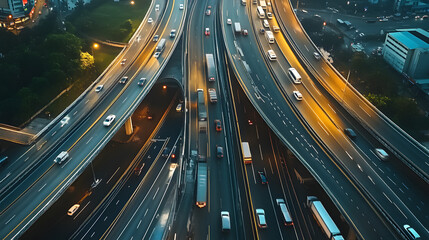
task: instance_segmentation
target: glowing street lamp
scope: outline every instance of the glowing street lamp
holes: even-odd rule
[[[131,0],[130,4],[133,5],[135,4],[135,1],[133,0]]]

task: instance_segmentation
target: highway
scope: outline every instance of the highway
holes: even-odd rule
[[[273,1],[276,10],[284,24],[279,25],[285,29],[289,38],[297,49],[304,62],[312,73],[316,76],[316,78],[339,103],[358,121],[386,147],[428,183],[429,183],[429,150],[425,148],[396,125],[373,106],[349,84],[345,80],[332,66],[325,61],[316,61],[312,55],[315,50],[315,46],[304,32],[291,7],[288,1]]]
[[[229,122],[221,106],[226,103],[223,96],[224,92],[222,86],[226,80],[222,78],[221,71],[217,71],[216,81],[212,82],[208,81],[205,63],[205,53],[217,55],[218,51],[215,41],[217,36],[215,21],[218,8],[216,1],[209,0],[207,1],[194,1],[190,8],[189,24],[187,31],[187,73],[188,79],[185,92],[188,100],[188,117],[189,121],[188,138],[188,155],[193,150],[197,150],[199,154],[206,157],[208,168],[208,181],[207,206],[203,208],[196,207],[194,199],[193,204],[190,228],[191,234],[197,239],[242,239],[245,234],[244,229],[239,227],[242,221],[240,211],[236,211],[234,192],[237,188],[231,175],[234,170],[234,164],[229,143],[232,139],[227,139],[227,128],[225,124]],[[200,132],[198,126],[197,95],[197,89],[204,89],[205,107],[207,111],[207,132]],[[221,233],[220,211],[229,211],[232,223],[231,231],[227,233]],[[208,88],[216,88],[218,103],[211,103],[208,97]],[[224,157],[219,159],[216,156],[216,145],[224,147]],[[222,128],[220,132],[215,131],[214,120],[221,120]],[[205,36],[205,30],[208,26],[211,35]],[[210,15],[204,14],[207,9],[211,11]],[[178,239],[182,239],[187,236],[177,235]],[[219,62],[216,69],[220,69]]]
[[[124,85],[117,83],[119,78],[115,77],[110,79],[111,87],[105,86],[106,96],[91,110],[90,114],[83,112],[83,116],[79,114],[84,121],[75,123],[71,120],[83,109],[91,109],[89,105],[69,112],[70,120],[66,128],[60,128],[64,130],[74,124],[79,124],[75,129],[69,129],[71,134],[65,138],[58,135],[62,141],[55,147],[56,140],[49,141],[45,140],[42,145],[36,148],[36,144],[31,148],[34,152],[43,147],[53,147],[52,151],[42,153],[45,158],[25,179],[14,186],[14,191],[8,192],[7,196],[2,199],[2,212],[0,220],[4,225],[0,232],[2,237],[7,239],[17,237],[50,206],[85,168],[92,159],[122,125],[142,100],[155,82],[156,78],[162,70],[175,46],[176,38],[169,38],[170,29],[177,29],[180,35],[184,13],[175,3],[170,1],[165,10],[165,16],[160,23],[161,28],[157,29],[156,33],[167,39],[165,50],[157,60],[151,56],[156,44],[150,40],[148,46],[141,52],[137,52],[140,56],[129,66],[125,67],[125,74],[120,71],[116,72],[116,76],[128,75],[131,79]],[[68,161],[60,166],[53,165],[53,160],[62,150],[68,150],[70,157]],[[107,115],[114,113],[117,117],[111,127],[105,127],[101,123]],[[90,91],[80,103],[88,103],[96,100],[102,96],[97,96],[91,88]],[[137,80],[145,76],[148,80],[144,87],[137,86]],[[137,31],[135,41],[141,41],[142,37],[138,37],[141,33]],[[44,135],[50,137],[56,136],[57,132]],[[28,160],[26,155],[20,157]],[[36,155],[36,159],[42,155]],[[119,61],[115,64],[119,66]]]
[[[260,52],[255,38],[255,34],[249,22],[248,10],[250,6],[243,6],[236,2],[224,2],[222,19],[224,30],[225,43],[236,74],[239,76],[239,82],[254,106],[270,127],[287,147],[298,157],[320,183],[352,227],[356,230],[359,237],[368,238],[382,238],[393,239],[396,233],[369,203],[365,196],[361,191],[336,163],[321,147],[318,140],[313,138],[309,133],[308,125],[298,120],[296,113],[292,111],[294,102],[290,103],[291,97],[286,97],[273,81],[267,65],[264,68],[264,56]],[[233,22],[240,21],[243,28],[248,29],[250,36],[234,35],[231,25],[226,24],[226,18],[231,18]],[[248,64],[250,70],[246,70],[243,60]],[[226,9],[238,9],[238,11],[230,11]]]
[[[324,126],[323,131],[319,130],[319,136],[337,157],[357,183],[364,187],[378,205],[390,219],[392,222],[396,223],[398,229],[403,231],[402,225],[409,224],[422,233],[426,234],[429,227],[426,223],[429,218],[428,207],[424,204],[427,186],[422,180],[417,179],[411,171],[407,171],[405,166],[395,159],[391,159],[392,163],[382,163],[374,153],[374,149],[382,145],[345,111],[333,98],[325,97],[329,95],[317,82],[313,83],[286,42],[280,34],[276,34],[276,45],[268,44],[264,37],[260,35],[260,41],[265,50],[272,49],[279,54],[279,65],[272,64],[278,79],[288,79],[286,66],[291,66],[297,69],[303,77],[303,88],[296,86],[290,82],[282,81],[280,84],[286,94],[290,93],[292,88],[299,89],[304,96],[304,102],[310,106],[310,110],[300,110],[305,119],[316,132],[318,120],[329,119],[323,122]],[[350,127],[359,130],[358,141],[349,140],[341,130]],[[317,63],[322,62],[315,59],[311,51],[307,58]],[[259,29],[262,25],[259,21],[255,21],[255,28]],[[305,113],[305,111],[317,113],[317,118]],[[256,10],[253,10],[253,19],[257,19]],[[282,59],[283,54],[287,56],[287,60]],[[274,24],[275,19],[269,21]],[[391,204],[385,204],[386,200]]]
[[[25,233],[21,239],[42,239],[52,235],[62,239],[78,238],[85,235],[101,236],[111,224],[134,192],[136,188],[147,189],[146,185],[158,186],[164,179],[158,178],[159,182],[147,181],[147,179],[157,175],[157,171],[164,163],[166,159],[157,156],[162,150],[164,145],[171,148],[181,131],[180,125],[184,114],[175,112],[174,108],[177,104],[177,99],[172,98],[178,90],[172,87],[168,89],[168,96],[158,100],[158,96],[164,92],[158,83],[148,95],[133,115],[133,123],[137,126],[133,135],[127,136],[123,130],[119,131],[93,161],[93,167],[88,167],[65,192]],[[82,205],[72,217],[66,215],[67,210],[75,203]],[[90,187],[95,178],[102,180],[95,189]],[[155,109],[151,113],[154,117],[147,120],[148,108]],[[169,106],[174,107],[167,112]],[[156,203],[150,206],[156,208]]]

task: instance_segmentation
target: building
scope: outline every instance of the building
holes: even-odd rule
[[[429,32],[419,29],[405,29],[387,34],[383,50],[383,57],[394,69],[408,77],[411,81],[421,85],[425,90],[427,87],[427,79],[429,79],[429,70],[428,66],[429,58]]]
[[[425,1],[417,0],[395,0],[394,3],[394,10],[398,12],[404,12],[408,11],[419,12],[427,12],[429,9],[429,4],[425,3],[423,2]]]
[[[0,21],[4,23],[8,23],[13,22],[14,19],[17,19],[24,18],[30,14],[33,9],[34,5],[34,0],[0,0]]]

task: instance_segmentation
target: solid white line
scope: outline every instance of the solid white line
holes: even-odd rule
[[[261,160],[263,160],[262,149],[261,151],[261,146],[262,145],[258,144],[261,158]]]
[[[78,212],[78,214],[72,219],[74,220],[83,212],[85,208],[89,205],[90,201],[81,209],[82,210]]]
[[[329,134],[321,124],[322,123],[318,122],[319,126],[324,130],[327,135],[329,135]]]
[[[395,186],[396,184],[389,176],[386,176]]]
[[[154,200],[159,190],[159,187],[158,187],[153,197],[153,201]]]
[[[138,229],[142,221],[141,219],[138,224],[137,229]]]
[[[6,225],[17,215],[13,215],[5,224]]]
[[[0,183],[1,183],[12,174],[11,173],[10,171],[1,181],[0,179]]]

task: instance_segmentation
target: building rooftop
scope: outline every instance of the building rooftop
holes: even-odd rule
[[[404,29],[396,30],[399,32],[389,33],[391,37],[395,38],[408,48],[410,49],[414,49],[419,48],[429,49],[429,32],[426,31],[422,29],[418,28],[419,29]]]

